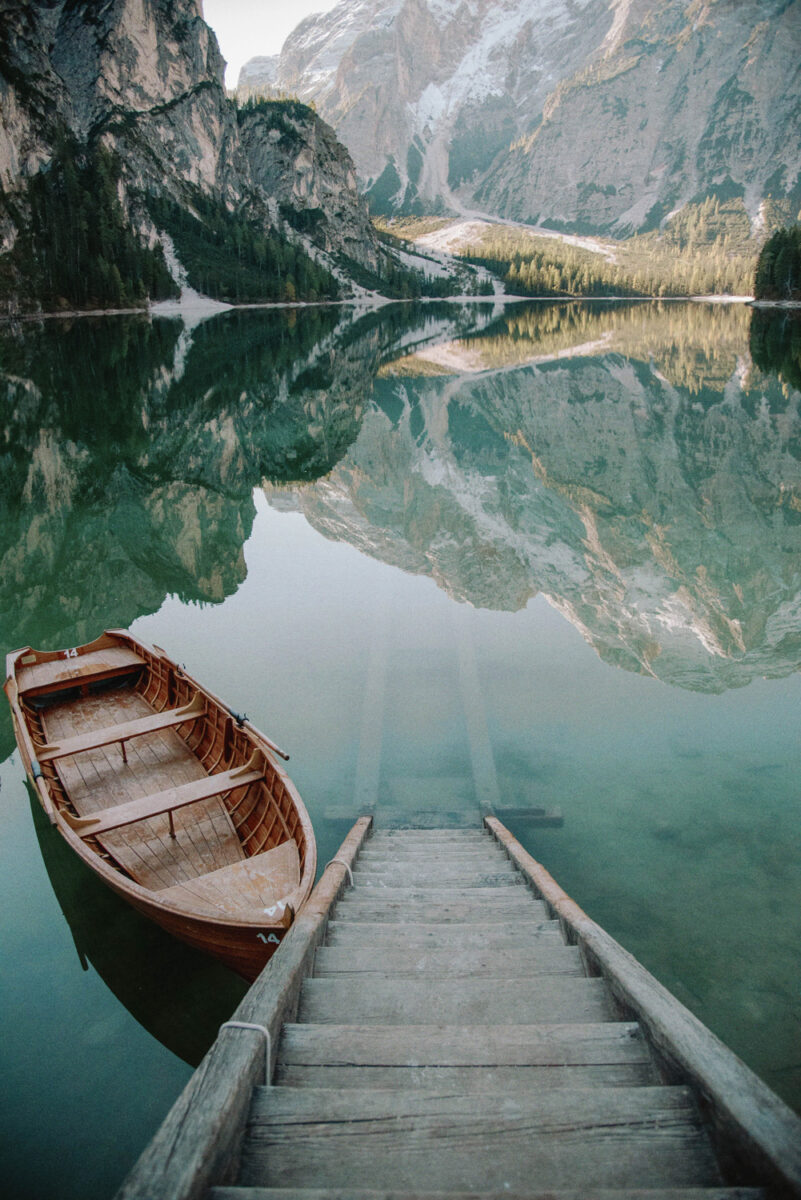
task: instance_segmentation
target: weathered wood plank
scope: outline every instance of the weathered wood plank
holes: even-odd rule
[[[482,1190],[481,1200],[766,1200],[766,1192],[757,1188],[716,1186],[705,1188],[606,1189],[590,1186],[580,1190],[548,1189],[547,1193],[537,1190]],[[209,1191],[209,1200],[477,1200],[476,1191],[434,1191],[428,1190],[400,1191],[396,1188],[378,1190],[357,1188],[215,1187]]]
[[[758,1170],[790,1195],[801,1196],[801,1120],[755,1075],[636,960],[574,903],[547,872],[496,818],[488,817],[484,822],[541,896],[545,899],[589,959],[604,976],[618,1002],[637,1015],[653,1045],[669,1067],[694,1084],[713,1117],[721,1150],[735,1161],[747,1161],[750,1171]]]
[[[518,901],[467,903],[442,903],[419,901],[400,902],[372,900],[355,895],[338,908],[337,919],[352,922],[381,922],[389,924],[425,923],[440,924],[473,922],[492,923],[507,926],[526,921],[542,921],[546,911],[532,899],[522,898]]]
[[[557,921],[534,919],[516,921],[513,930],[503,915],[490,920],[485,909],[476,921],[403,922],[400,945],[409,946],[481,946],[488,944],[500,947],[530,946],[534,943],[546,942],[554,946],[561,946],[565,944]],[[397,923],[348,919],[332,919],[327,926],[327,945],[361,945],[377,947],[400,944]]]
[[[285,1024],[278,1054],[284,1063],[354,1066],[558,1066],[645,1063],[651,1062],[650,1052],[637,1023],[621,1022],[541,1024],[410,1025],[406,1026]]]
[[[453,868],[446,862],[441,862],[438,867],[389,864],[383,870],[373,866],[360,868],[358,884],[359,888],[396,886],[407,887],[432,885],[436,879],[439,886],[454,885],[462,888],[473,887],[494,887],[527,890],[522,877],[510,867],[498,867],[486,862],[472,869]]]
[[[55,744],[48,744],[42,747],[38,755],[40,763],[125,741],[166,728],[195,721],[206,713],[206,705],[199,693],[191,702],[179,708],[156,713],[67,738]]]
[[[367,1024],[457,1024],[488,1023],[583,1022],[614,1020],[614,1015],[603,980],[554,976],[506,979],[501,989],[494,980],[470,979],[372,979],[368,988],[360,978],[344,979],[337,977],[307,979],[302,987],[299,1011],[300,1021],[339,1024],[345,1012],[354,1023]]]
[[[426,865],[434,867],[443,865],[443,847],[426,845],[422,847],[376,847],[366,850],[360,854],[359,861],[360,867],[374,864],[381,866],[401,864],[406,865]],[[468,846],[455,848],[447,847],[447,865],[462,864],[473,866],[480,864],[486,864],[506,866],[510,863],[497,844],[493,845],[488,839],[487,844],[479,843]]]
[[[660,1083],[652,1064],[624,1064],[560,1067],[511,1066],[503,1067],[386,1067],[285,1066],[279,1062],[274,1079],[275,1084],[294,1087],[340,1088],[416,1088],[487,1096],[492,1093],[506,1096],[565,1087],[651,1086]]]
[[[355,1179],[365,1186],[380,1187],[485,1190],[502,1184],[523,1189],[535,1179],[538,1188],[579,1188],[586,1185],[617,1187],[721,1184],[719,1172],[690,1092],[682,1087],[559,1089],[543,1094],[483,1097],[401,1090],[255,1089],[239,1179],[244,1185],[313,1185],[323,1178],[329,1186],[346,1186]]]
[[[322,946],[316,951],[314,973],[316,977],[369,975],[418,976],[426,974],[439,977],[507,977],[549,974],[563,974],[583,977],[585,973],[578,948],[573,947],[540,947],[512,951],[486,946],[479,949],[454,947],[430,949],[423,947],[387,947],[380,954],[372,947],[361,946],[353,948]]]
[[[219,1035],[157,1133],[117,1193],[117,1200],[200,1200],[211,1184],[231,1181],[236,1169],[246,1115],[255,1082],[265,1079],[265,1042],[257,1031],[225,1029]],[[295,1019],[301,983],[311,969],[314,951],[323,938],[330,909],[347,882],[346,864],[352,865],[372,820],[364,817],[356,823],[336,855],[338,861],[328,866],[276,953],[231,1018],[264,1025],[272,1037],[273,1056],[283,1022]]]
[[[344,907],[359,901],[423,901],[429,903],[458,902],[507,904],[511,901],[517,903],[522,902],[529,906],[534,906],[534,911],[545,911],[544,903],[536,898],[529,888],[519,889],[494,888],[424,885],[397,887],[363,888],[357,867],[354,888],[350,889],[339,903]]]
[[[465,845],[469,842],[479,842],[483,845],[492,840],[485,830],[476,825],[460,829],[375,829],[364,848],[387,845],[424,846],[440,844],[455,845]]]

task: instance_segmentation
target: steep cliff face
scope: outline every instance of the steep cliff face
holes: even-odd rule
[[[241,78],[251,88],[262,82],[314,101],[351,151],[364,186],[379,209],[410,209],[417,204],[461,210],[477,206],[506,218],[557,223],[584,230],[624,233],[647,227],[673,208],[715,190],[742,195],[752,221],[759,222],[762,202],[769,197],[791,209],[801,204],[801,117],[797,102],[801,81],[801,7],[796,0],[596,0],[342,0],[331,12],[307,18],[286,41],[278,62],[250,63]]]
[[[34,5],[15,0],[5,4],[0,49],[0,183],[5,193],[2,215],[3,248],[10,251],[31,213],[27,188],[32,179],[48,171],[59,146],[70,145],[72,156],[108,151],[119,165],[115,184],[125,220],[151,246],[158,234],[144,198],[149,194],[168,198],[188,213],[198,212],[197,197],[204,197],[224,226],[226,214],[235,214],[259,229],[304,247],[309,244],[286,217],[313,200],[336,204],[343,229],[358,221],[360,256],[377,253],[377,243],[346,167],[346,155],[312,111],[298,107],[293,124],[295,137],[305,140],[304,182],[282,176],[298,169],[297,157],[272,155],[272,168],[264,169],[271,147],[258,148],[259,133],[270,134],[270,123],[252,116],[240,123],[235,105],[226,98],[223,85],[223,62],[214,35],[203,20],[200,0],[56,0]],[[332,222],[323,249],[347,259],[345,240],[337,237],[338,222]]]
[[[122,156],[129,179],[177,191],[186,181],[233,203],[241,198],[246,175],[237,136],[235,110],[226,100],[222,84],[224,65],[214,35],[202,19],[200,0],[108,0],[102,4],[52,0],[44,4],[11,3],[4,14],[5,43],[0,61],[0,87],[3,99],[3,137],[0,155],[0,179],[6,188],[47,164],[57,135],[71,134],[81,143],[99,141]],[[6,110],[18,114],[16,121],[6,119]]]
[[[615,25],[597,53],[578,74],[563,81],[546,102],[540,125],[495,163],[487,181],[475,191],[479,202],[513,217],[625,233],[656,224],[667,213],[704,194],[741,195],[754,225],[759,225],[764,200],[786,201],[786,215],[795,216],[801,201],[801,5],[780,0],[736,3],[680,2],[657,4],[632,1],[618,4]]]
[[[249,163],[252,181],[266,196],[276,200],[287,220],[325,251],[334,256],[344,255],[374,272],[379,270],[378,244],[365,205],[359,201],[353,160],[328,125],[303,105],[291,101],[248,106],[240,113],[240,138]]]

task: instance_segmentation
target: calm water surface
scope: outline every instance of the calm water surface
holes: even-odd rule
[[[181,321],[114,318],[0,328],[0,640],[2,648],[71,646],[120,625],[158,643],[292,753],[291,771],[312,815],[324,863],[359,812],[373,810],[379,823],[478,821],[479,806],[492,806],[564,887],[796,1108],[801,1108],[801,853],[798,726],[801,695],[801,361],[797,323],[736,308],[689,304],[398,306],[360,317],[337,309],[229,313],[187,329]],[[0,982],[3,1192],[15,1198],[109,1197],[244,990],[237,978],[142,921],[73,860],[28,794],[7,713],[0,720],[2,975]],[[562,809],[562,828],[541,829],[525,814],[538,807]]]

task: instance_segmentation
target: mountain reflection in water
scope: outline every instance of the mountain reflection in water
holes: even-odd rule
[[[271,499],[283,509],[294,506],[320,531],[409,571],[429,574],[452,595],[479,607],[517,610],[540,592],[575,625],[606,661],[693,690],[718,691],[794,671],[801,658],[801,396],[775,375],[755,367],[748,354],[749,311],[741,306],[700,310],[696,305],[514,307],[481,335],[437,346],[383,367],[358,439],[322,485],[287,496],[286,489],[271,489]]]
[[[33,625],[44,644],[71,644],[157,609],[166,595],[217,603],[237,589],[246,574],[242,549],[255,516],[251,490],[263,482],[275,507],[300,510],[319,531],[408,571],[429,574],[454,597],[480,607],[515,611],[541,591],[607,661],[691,689],[714,691],[793,671],[801,660],[801,419],[796,381],[799,319],[744,308],[685,304],[528,304],[511,306],[492,321],[489,307],[399,306],[352,321],[335,309],[229,313],[187,332],[179,321],[132,319],[28,327],[1,335],[3,448],[0,602],[6,645],[19,644]],[[397,344],[423,348],[399,357]]]
[[[129,317],[0,328],[0,616],[6,648],[27,642],[33,628],[42,645],[72,645],[95,637],[100,627],[127,626],[139,615],[157,610],[167,594],[216,604],[235,591],[246,575],[242,547],[250,533],[255,512],[251,492],[263,481],[304,481],[322,476],[340,459],[356,436],[381,357],[402,331],[436,325],[437,305],[422,311],[414,306],[353,319],[336,309],[234,311],[186,331],[181,321]],[[476,318],[455,309],[441,320],[452,333]]]

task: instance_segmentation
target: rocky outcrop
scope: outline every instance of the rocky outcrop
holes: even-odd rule
[[[786,0],[745,0],[733,5],[703,0],[537,0],[342,0],[331,12],[306,18],[286,41],[278,61],[260,75],[255,59],[243,70],[242,81],[286,90],[316,104],[351,151],[363,184],[375,206],[384,210],[480,208],[503,217],[622,234],[650,226],[670,211],[711,192],[740,195],[754,224],[763,219],[762,203],[769,198],[793,217],[801,204],[801,140],[798,109],[801,9]]]
[[[256,227],[306,248],[307,240],[291,219],[296,208],[306,211],[319,203],[337,207],[320,245],[343,264],[358,240],[360,262],[378,254],[377,242],[355,188],[345,152],[311,110],[296,105],[292,120],[293,136],[304,141],[304,155],[278,154],[272,142],[260,153],[258,135],[269,136],[281,118],[248,114],[242,123],[223,86],[223,61],[214,35],[203,20],[200,0],[118,0],[102,4],[72,3],[62,0],[33,5],[16,0],[3,6],[4,38],[0,46],[0,183],[5,193],[2,211],[3,248],[9,250],[26,226],[26,189],[30,180],[48,167],[65,139],[80,152],[105,148],[119,165],[118,191],[125,219],[150,245],[158,235],[144,199],[148,194],[166,197],[191,214],[198,211],[198,196],[212,204],[223,222],[227,213],[248,219]],[[302,178],[284,178],[281,173],[299,170]]]
[[[253,183],[270,199],[277,201],[285,218],[331,256],[344,256],[375,272],[379,270],[378,243],[365,206],[358,198],[356,175],[351,157],[336,137],[332,129],[306,106],[292,101],[245,105],[239,117],[241,143],[247,156]]]

